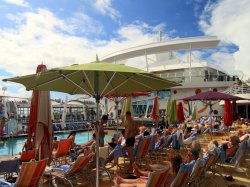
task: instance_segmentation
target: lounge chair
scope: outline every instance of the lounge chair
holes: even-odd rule
[[[101,171],[105,171],[108,175],[111,181],[112,179],[112,177],[109,170],[106,166],[106,161],[109,155],[109,147],[107,146],[103,147],[99,147],[99,161],[100,165],[99,163],[100,169]]]
[[[25,162],[22,163],[21,170],[17,179],[17,181],[13,184],[10,183],[5,181],[0,181],[0,186],[13,187],[13,186],[18,187],[30,187],[39,186],[41,180],[40,180],[44,172],[45,168],[47,164],[47,159],[44,159],[39,161]]]
[[[231,160],[231,162],[234,166],[236,169],[241,170],[242,170],[247,177],[250,177],[249,167],[249,163],[246,163],[245,161],[247,154],[248,153],[250,149],[249,149],[247,140],[246,140],[242,142],[241,142],[237,151],[234,156]],[[229,172],[228,173],[231,177],[231,173]],[[244,164],[244,168],[242,167]]]
[[[191,173],[189,177],[186,185],[189,186],[192,184],[194,184],[194,186],[200,186],[201,182],[202,182],[202,178],[201,175],[204,170],[204,167],[206,160],[202,158],[198,158],[196,161]]]
[[[18,158],[13,158],[15,159],[10,159],[1,161],[0,164],[0,174],[4,174],[4,178],[5,180],[10,177],[12,178],[13,174],[16,173],[18,175],[20,168],[19,170],[20,159]]]
[[[71,181],[72,178],[77,176],[78,175],[82,175],[86,177],[89,176],[88,166],[90,162],[93,157],[94,153],[92,153],[86,156],[80,155],[79,155],[76,160],[72,165],[63,165],[58,168],[53,168],[50,174],[51,174],[52,177],[57,177],[62,179],[66,181],[71,185],[69,186],[73,186],[72,182]],[[90,182],[92,185],[91,181],[90,179]]]
[[[180,168],[176,176],[170,186],[171,187],[182,187],[186,185],[188,181],[189,176],[191,173],[194,167],[195,161],[191,161],[193,162],[186,164],[182,164],[181,163]]]
[[[35,159],[35,150],[25,150],[27,151],[23,151],[21,154],[20,160],[20,164],[23,162],[28,162],[33,159]]]
[[[162,171],[152,172],[149,175],[148,180],[146,184],[146,187],[164,187],[164,185],[167,179],[168,175],[167,175],[169,171],[169,168],[163,170]]]
[[[222,178],[226,186],[228,186],[226,179],[225,181],[223,175],[218,171],[220,170],[217,170],[216,166],[219,166],[215,164],[217,164],[219,160],[219,156],[216,150],[212,150],[214,151],[210,151],[207,158],[206,157],[206,161],[204,166],[204,170],[205,178],[206,180],[210,180],[213,184],[214,181],[215,183],[217,182],[213,180],[213,175],[217,174],[216,173],[220,175]],[[210,171],[212,174],[212,176],[207,176],[206,173]]]
[[[135,162],[139,163],[145,160],[146,158],[147,153],[148,155],[150,143],[151,141],[151,137],[149,136],[150,137],[146,137],[139,140],[138,144],[135,149],[134,154],[135,158]]]
[[[67,158],[69,154],[69,151],[71,146],[72,140],[70,139],[60,139],[60,142],[59,140],[57,151],[53,152],[52,157],[53,155],[52,160],[52,161],[56,167],[56,162],[60,163],[58,164],[60,165],[64,160],[64,164],[65,164],[69,163],[67,162]]]

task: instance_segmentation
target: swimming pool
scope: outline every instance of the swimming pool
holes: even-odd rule
[[[13,154],[17,154],[22,151],[22,149],[26,140],[26,137],[17,137],[19,138],[14,138],[13,145]],[[88,136],[88,132],[77,132],[76,136],[75,141],[77,144],[82,144],[88,141],[88,137],[90,140],[92,137],[92,131],[91,133],[90,131]],[[9,150],[9,144],[8,140],[6,141],[1,143],[0,146],[0,156],[4,156],[10,154],[12,154],[12,141],[10,144],[10,153]],[[70,134],[68,133],[64,133],[62,134],[57,134],[53,135],[56,136],[58,140],[68,138],[66,137]],[[105,138],[105,140],[111,139],[112,137],[108,135],[106,135]]]

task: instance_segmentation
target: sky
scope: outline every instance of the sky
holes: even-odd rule
[[[0,0],[0,80],[10,77],[23,75],[34,73],[38,64],[43,63],[49,68],[77,64],[86,63],[96,60],[96,54],[101,57],[116,51],[139,45],[151,43],[157,41],[158,31],[162,30],[165,40],[180,38],[200,36],[217,36],[221,42],[217,48],[204,51],[194,51],[194,54],[200,58],[230,71],[240,73],[240,78],[245,79],[250,77],[249,67],[250,59],[250,39],[249,35],[250,31],[250,0],[242,0],[238,1],[232,0],[125,0],[62,0],[58,1],[44,0]],[[24,97],[31,97],[31,92],[26,92],[24,86],[9,82],[4,82],[0,81],[0,88],[7,88],[4,95]],[[63,96],[63,94],[52,93],[50,97],[55,98]],[[0,89],[0,96],[4,92]]]

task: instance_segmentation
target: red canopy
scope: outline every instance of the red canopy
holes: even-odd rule
[[[232,124],[232,106],[230,101],[228,100],[226,100],[224,106],[224,124],[227,126],[231,126]]]
[[[52,142],[52,131],[51,112],[50,93],[47,91],[40,91],[34,90],[33,92],[30,109],[30,116],[28,126],[27,147],[25,148],[31,148],[37,151],[39,151],[39,155],[41,159],[44,158],[51,158],[51,154],[52,152],[51,148]],[[42,72],[43,71],[47,69],[45,65],[41,64],[39,65],[38,65],[36,73]]]
[[[38,104],[39,91],[34,90],[32,94],[31,102],[30,107],[30,114],[28,126],[27,144],[27,147],[25,148],[30,148],[35,149],[36,139],[36,135],[35,137],[36,131],[37,116],[38,106],[37,108]],[[36,73],[43,72],[41,71],[46,70],[46,66],[42,64],[38,65],[38,66],[36,70]],[[33,141],[32,139],[33,136]]]
[[[185,118],[184,117],[183,107],[182,102],[179,102],[177,106],[177,113],[178,119],[178,123],[180,123],[184,122]]]
[[[158,97],[157,95],[154,99],[153,107],[152,112],[152,117],[153,121],[157,122],[159,119],[159,104]]]

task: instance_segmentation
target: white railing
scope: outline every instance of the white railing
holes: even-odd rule
[[[245,83],[241,83],[243,84],[238,85],[240,84],[235,84],[224,91],[224,93],[231,94],[231,95],[242,94],[250,94],[250,87]]]

